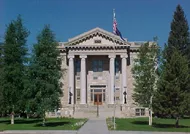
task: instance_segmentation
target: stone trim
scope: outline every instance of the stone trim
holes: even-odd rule
[[[128,58],[128,55],[120,55],[121,58]]]
[[[110,59],[111,60],[115,58],[117,58],[115,57],[117,56],[112,54],[108,56]]]
[[[83,59],[87,58],[87,56],[85,55],[80,55],[80,58]]]
[[[75,56],[73,55],[69,55],[67,56],[70,60],[70,58],[75,58]]]

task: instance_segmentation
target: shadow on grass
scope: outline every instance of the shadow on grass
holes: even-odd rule
[[[155,128],[175,128],[175,125],[173,124],[165,124],[153,123],[153,125],[151,125]],[[135,121],[131,122],[132,124],[139,125],[148,125],[148,121]],[[179,128],[190,128],[190,126],[179,125],[178,129]]]
[[[42,122],[42,120],[41,119],[31,120],[17,119],[15,119],[15,124],[30,124]],[[0,123],[9,124],[11,123],[11,120],[0,120]]]
[[[42,122],[42,120],[38,119],[34,120],[15,120],[15,124],[32,124]]]
[[[183,117],[183,119],[190,119],[190,116],[186,117]]]
[[[0,120],[0,123],[10,124],[11,121],[9,120]]]
[[[153,123],[153,127],[158,128],[176,128],[174,124],[163,124]],[[190,126],[179,125],[178,129],[179,128],[190,128]]]
[[[47,122],[46,124],[45,122],[45,127],[52,127],[63,126],[67,124],[70,124],[70,122]],[[43,127],[42,124],[42,122],[37,124],[36,123],[35,127]]]
[[[147,125],[148,123],[148,121],[133,121],[130,123],[134,124],[139,125]]]

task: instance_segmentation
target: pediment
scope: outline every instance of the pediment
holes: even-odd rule
[[[65,46],[70,46],[77,45],[86,46],[93,45],[93,46],[97,45],[101,45],[105,46],[110,45],[123,45],[128,44],[126,39],[124,42],[120,37],[115,35],[112,33],[97,27],[98,28],[95,28],[91,30],[81,34],[73,38],[69,39],[67,43],[64,43]]]

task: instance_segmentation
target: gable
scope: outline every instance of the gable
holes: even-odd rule
[[[104,30],[100,28],[97,28],[93,29],[89,31],[79,35],[71,39],[70,38],[68,42],[64,44],[65,46],[80,45],[86,45],[84,46],[91,45],[114,45],[112,44],[119,45],[123,45],[127,44],[127,41],[123,41],[119,36],[117,36],[110,32]]]

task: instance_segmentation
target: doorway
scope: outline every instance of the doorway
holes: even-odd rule
[[[92,88],[91,91],[91,102],[95,105],[99,104],[97,105],[103,105],[105,101],[105,88]]]
[[[102,105],[102,93],[95,93],[94,96],[94,105]]]

